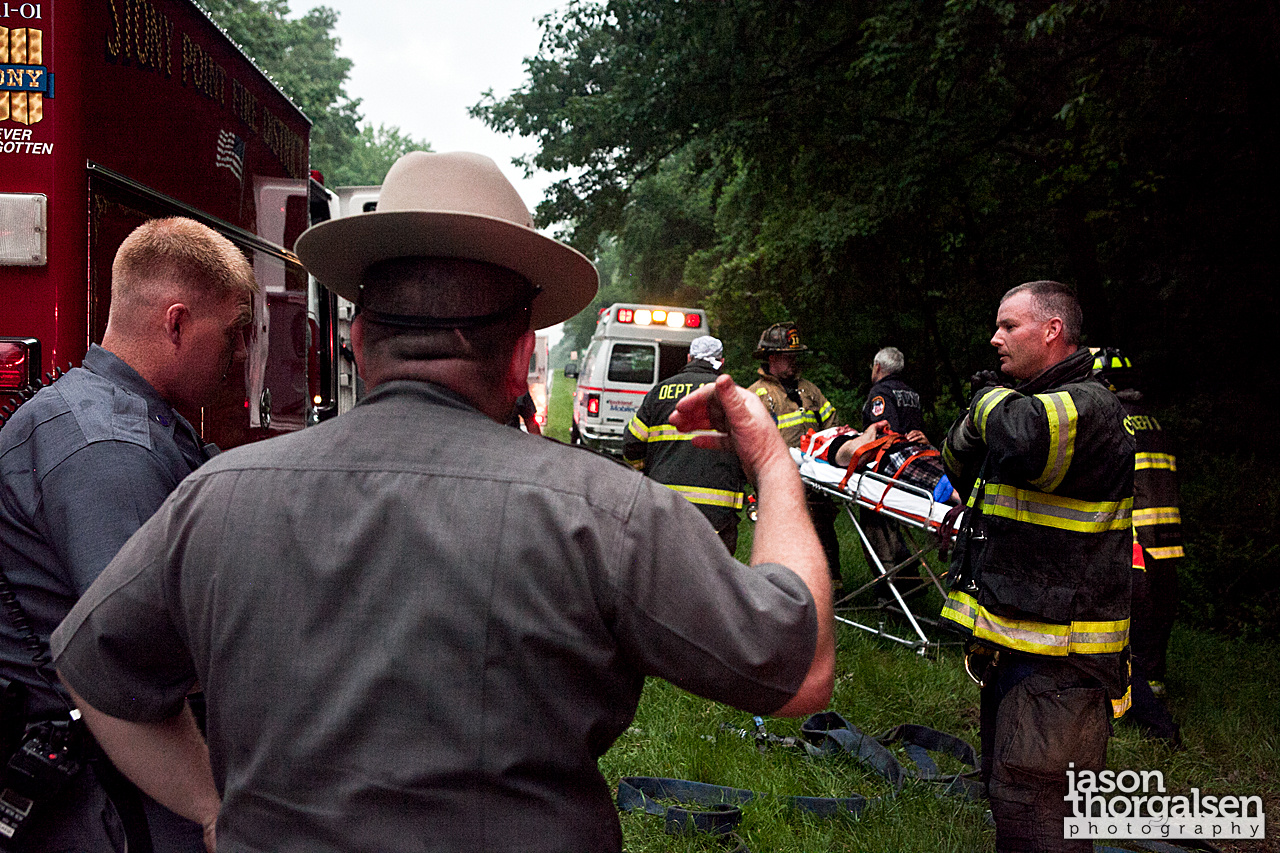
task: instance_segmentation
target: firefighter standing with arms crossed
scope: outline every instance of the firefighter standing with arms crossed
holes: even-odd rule
[[[799,354],[810,351],[802,342],[795,323],[776,323],[765,329],[760,336],[755,356],[764,362],[758,370],[759,379],[747,388],[758,395],[776,422],[783,439],[789,447],[796,448],[809,429],[820,430],[836,425],[835,409],[814,384],[802,378],[798,365]],[[828,562],[833,584],[839,589],[842,585],[839,544],[834,527],[839,510],[830,498],[812,491],[806,491],[808,508]]]
[[[1108,389],[1091,376],[1093,354],[1078,345],[1083,314],[1072,291],[1058,282],[1036,281],[1014,287],[1001,300],[994,337],[1004,374],[1019,383],[1016,387],[988,387],[979,391],[944,443],[943,454],[948,473],[970,503],[952,561],[952,587],[941,614],[971,637],[965,664],[981,686],[982,779],[988,785],[998,851],[1092,851],[1091,840],[1064,840],[1068,767],[1098,771],[1105,766],[1113,703],[1127,701],[1134,443],[1123,427],[1124,411]]]

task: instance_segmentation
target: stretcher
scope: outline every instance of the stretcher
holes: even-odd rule
[[[916,649],[922,655],[947,643],[939,620],[913,612],[907,599],[932,585],[945,600],[946,592],[939,577],[946,574],[935,554],[942,543],[953,541],[959,514],[955,506],[937,499],[929,490],[868,469],[852,473],[793,448],[791,453],[806,487],[830,497],[848,516],[860,538],[874,577],[857,589],[838,591],[835,604],[836,620]],[[903,559],[887,565],[872,543],[855,510],[861,507],[889,521],[892,534],[901,537]],[[889,615],[901,616],[910,624],[911,633],[902,636],[885,627]],[[879,595],[879,604],[858,606],[853,602],[871,590]],[[940,566],[938,572],[929,562],[931,558]]]

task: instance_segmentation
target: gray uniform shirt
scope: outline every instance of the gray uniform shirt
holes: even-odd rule
[[[677,494],[613,462],[496,424],[444,389],[415,381],[383,384],[350,413],[299,433],[227,452],[188,478],[115,560],[54,635],[58,668],[89,702],[112,716],[154,721],[175,713],[195,677],[207,693],[210,754],[224,803],[219,823],[220,851],[611,851],[621,847],[620,822],[596,760],[631,723],[646,674],[661,676],[693,692],[757,712],[772,712],[796,693],[813,657],[817,628],[814,601],[798,576],[782,566],[744,567],[729,556],[701,513]]]
[[[94,344],[82,364],[21,406],[0,432],[0,566],[34,632],[47,647],[50,634],[128,538],[154,513],[174,487],[209,455],[188,425],[131,366]],[[0,675],[27,684],[31,692],[30,711],[36,715],[65,711],[67,706],[37,674],[10,613],[0,611]],[[46,668],[47,679],[56,682],[51,666]]]

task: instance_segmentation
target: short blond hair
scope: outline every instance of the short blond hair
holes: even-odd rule
[[[123,242],[117,251],[112,268],[112,294],[109,323],[117,326],[128,323],[127,315],[159,299],[178,295],[197,305],[206,301],[221,301],[232,296],[257,293],[258,286],[251,267],[244,255],[231,241],[207,226],[183,216],[151,220],[136,228]]]

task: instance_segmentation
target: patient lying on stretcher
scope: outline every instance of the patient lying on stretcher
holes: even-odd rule
[[[939,452],[930,446],[924,436],[916,430],[904,437],[887,429],[888,421],[878,421],[860,433],[846,425],[808,434],[801,439],[801,449],[808,455],[846,470],[853,462],[858,470],[871,470],[900,482],[908,483],[932,492],[935,500],[943,503],[958,504],[961,500],[945,473]]]

